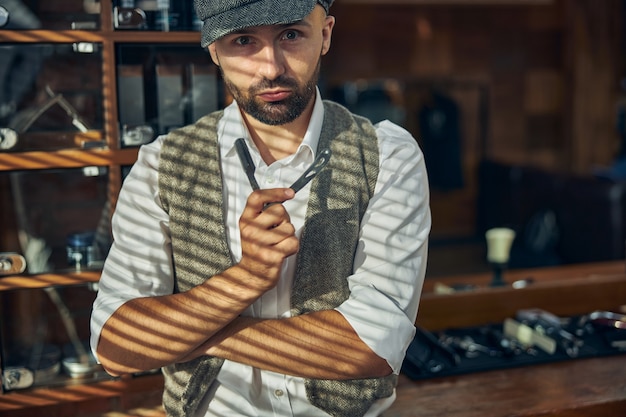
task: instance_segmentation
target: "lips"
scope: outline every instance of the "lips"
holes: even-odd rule
[[[284,100],[288,98],[291,94],[291,91],[282,90],[280,91],[266,92],[259,94],[259,97],[263,100],[267,102],[275,102]]]

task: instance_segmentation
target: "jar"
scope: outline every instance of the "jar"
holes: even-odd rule
[[[68,265],[76,267],[76,269],[81,269],[81,267],[87,266],[97,259],[96,248],[94,245],[94,239],[95,233],[90,231],[87,232],[75,233],[68,235],[66,239],[67,259]]]

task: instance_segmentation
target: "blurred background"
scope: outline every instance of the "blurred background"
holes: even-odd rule
[[[429,171],[432,196],[433,224],[428,276],[486,270],[484,232],[491,227],[508,226],[517,232],[510,259],[510,268],[565,264],[624,258],[626,204],[624,191],[626,140],[624,114],[625,78],[624,57],[624,0],[553,0],[449,1],[407,0],[401,1],[337,0],[332,10],[337,20],[331,51],[322,64],[326,94],[375,120],[389,118],[409,129],[422,145]]]

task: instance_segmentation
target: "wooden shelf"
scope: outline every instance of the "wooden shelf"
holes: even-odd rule
[[[66,30],[61,31],[43,30],[30,30],[16,31],[0,30],[0,42],[7,43],[64,43],[87,42],[100,43],[111,41],[118,43],[191,43],[198,44],[199,49],[200,32],[176,31],[166,32],[130,30],[102,31]]]
[[[19,275],[0,277],[0,292],[4,291],[20,289],[24,288],[31,289],[43,288],[51,286],[68,285],[74,285],[92,282],[98,282],[100,275],[100,271],[82,271],[80,272],[67,272],[51,273],[31,275]]]
[[[106,34],[107,38],[121,44],[128,43],[185,43],[196,44],[200,48],[200,32],[179,32],[175,31],[169,32],[141,31],[126,31],[118,30]]]
[[[121,416],[131,415],[124,413],[131,409],[148,407],[157,409],[161,402],[163,386],[163,378],[161,374],[156,374],[132,378],[120,379],[89,384],[79,384],[53,389],[40,388],[29,390],[11,392],[0,396],[0,415],[4,417],[22,417],[45,416],[68,417],[90,417],[110,415]]]
[[[0,154],[0,171],[64,168],[76,168],[90,166],[131,165],[135,162],[138,154],[138,148],[128,148],[123,150],[100,149],[89,150],[73,149],[54,151],[38,151],[18,153],[4,153]]]
[[[44,30],[0,30],[0,42],[5,43],[63,43],[86,42],[93,42],[95,43],[102,42],[106,39],[103,32],[78,30],[64,30],[60,31]]]
[[[618,261],[594,262],[590,263],[563,265],[537,268],[508,270],[504,272],[505,281],[510,284],[516,281],[527,279],[531,279],[539,285],[551,285],[550,283],[557,284],[561,282],[576,278],[584,278],[597,275],[614,275],[626,273],[626,261],[620,260]],[[434,295],[437,286],[442,285],[450,287],[457,285],[471,285],[477,288],[478,291],[487,291],[498,290],[489,286],[493,276],[489,273],[480,272],[482,273],[463,274],[444,276],[434,278],[426,279],[423,288],[423,295],[428,298]]]

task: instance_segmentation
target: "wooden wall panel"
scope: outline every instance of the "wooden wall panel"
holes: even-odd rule
[[[618,79],[624,75],[617,72],[623,65],[623,41],[620,36],[622,23],[615,20],[624,15],[620,7],[623,3],[616,0],[597,2],[586,0],[571,0],[564,3],[564,10],[567,24],[565,29],[567,70],[570,79],[567,99],[572,103],[567,116],[570,121],[568,133],[571,137],[571,154],[570,169],[579,173],[585,173],[595,165],[604,165],[614,157],[619,149],[615,129],[615,106],[619,89]]]
[[[324,73],[330,84],[356,78],[449,79],[478,78],[490,80],[491,104],[489,157],[536,163],[533,153],[553,153],[554,169],[578,172],[589,170],[594,165],[611,163],[618,146],[618,139],[614,129],[614,118],[618,81],[623,64],[620,35],[623,12],[620,0],[596,2],[592,0],[555,1],[546,5],[473,6],[418,4],[412,5],[356,4],[338,2],[332,8],[338,21],[331,51],[325,62]],[[535,138],[535,129],[540,129],[543,135],[551,134],[565,136],[548,141],[546,147],[528,146],[524,143]]]
[[[423,84],[431,81],[434,86],[452,80],[484,85],[488,92],[488,121],[485,151],[479,157],[573,173],[589,173],[598,165],[611,165],[619,147],[619,139],[615,129],[615,107],[624,65],[622,46],[623,6],[621,0],[557,0],[543,4],[490,5],[428,4],[390,4],[382,1],[357,4],[337,0],[332,10],[337,19],[332,48],[323,65],[324,80],[331,86],[347,80],[393,78],[404,80],[408,84],[416,80]],[[441,224],[457,229],[458,237],[472,235],[471,215],[463,218],[458,211],[459,195],[437,195],[433,203],[441,212],[437,214]],[[410,118],[405,125],[419,139],[419,125]],[[470,196],[460,199],[470,205],[476,189],[469,189]],[[449,237],[451,230],[443,231],[436,225],[433,231]],[[415,108],[407,108],[409,117],[417,113]],[[476,154],[464,154],[466,159],[476,159]],[[472,132],[464,131],[464,136],[470,137]],[[458,221],[469,223],[459,226]]]

